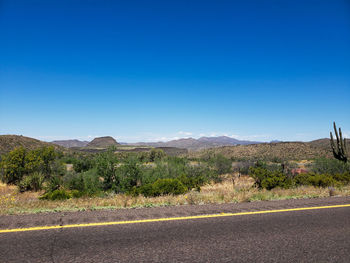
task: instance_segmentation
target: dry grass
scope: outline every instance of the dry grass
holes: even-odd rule
[[[83,198],[60,201],[56,201],[38,200],[38,196],[42,193],[27,192],[25,193],[18,193],[16,187],[0,184],[0,214],[10,214],[31,213],[46,212],[69,211],[107,209],[115,209],[159,206],[166,206],[192,204],[227,203],[267,200],[273,200],[307,198],[324,197],[332,195],[350,196],[350,185],[340,188],[335,189],[308,187],[301,187],[290,189],[274,189],[270,191],[254,188],[252,179],[248,177],[241,177],[240,179],[236,179],[234,185],[230,178],[221,183],[207,185],[202,188],[200,193],[192,191],[184,195],[174,196],[165,196],[150,198],[146,198],[142,196],[134,197],[121,194],[116,195],[114,194],[104,197]]]

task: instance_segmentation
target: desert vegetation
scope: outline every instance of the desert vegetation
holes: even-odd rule
[[[45,190],[40,199],[65,199],[73,197],[92,196],[99,196],[108,193],[123,193],[133,195],[156,196],[168,194],[182,194],[195,188],[199,191],[201,186],[212,181],[218,181],[220,173],[229,172],[230,164],[226,158],[222,157],[207,162],[197,161],[193,166],[187,158],[168,156],[161,150],[152,150],[148,152],[132,153],[116,153],[113,148],[97,154],[72,153],[66,154],[57,151],[52,147],[45,147],[33,150],[26,150],[22,146],[2,156],[1,163],[1,179],[3,183],[17,186],[20,192]],[[73,169],[66,169],[70,164]]]
[[[294,161],[287,161],[276,158],[270,161],[240,160],[233,158],[228,158],[220,154],[210,154],[199,157],[187,156],[170,156],[160,149],[138,152],[117,152],[114,146],[105,151],[96,153],[68,151],[64,152],[51,146],[45,146],[34,149],[26,149],[22,147],[18,147],[8,153],[1,156],[0,166],[1,192],[1,213],[25,211],[32,211],[36,208],[49,209],[60,209],[65,207],[69,210],[82,208],[89,209],[100,207],[126,207],[160,205],[197,204],[219,202],[233,202],[308,197],[331,195],[350,195],[350,163],[332,158],[319,158],[310,160],[306,162]],[[302,162],[303,169],[299,168]]]

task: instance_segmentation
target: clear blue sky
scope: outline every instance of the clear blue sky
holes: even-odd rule
[[[117,140],[129,142],[216,135],[229,135],[237,138],[267,141],[274,139],[287,140],[310,140],[328,136],[333,119],[341,126],[346,134],[350,137],[350,2],[346,0],[313,1],[301,0],[252,1],[248,0],[177,1],[68,1],[0,0],[0,134],[20,134],[45,140],[77,138],[82,139],[105,135],[113,135]]]

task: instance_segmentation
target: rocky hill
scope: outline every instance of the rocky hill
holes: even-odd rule
[[[94,139],[89,143],[85,146],[88,148],[107,148],[111,146],[115,146],[120,145],[113,137],[109,136],[104,136],[106,137],[99,137]]]
[[[87,141],[82,141],[78,140],[74,139],[76,140],[60,140],[52,141],[51,143],[62,146],[67,148],[78,147],[83,147],[87,146],[89,142]]]
[[[321,157],[333,158],[333,156],[328,139],[322,139],[310,142],[290,142],[268,143],[249,145],[228,146],[206,149],[196,152],[192,152],[188,155],[192,157],[204,157],[217,154],[221,154],[229,158],[244,160],[296,160],[320,158]],[[347,144],[350,147],[349,141]]]
[[[4,154],[9,152],[15,148],[21,146],[29,150],[35,149],[37,148],[49,146],[53,146],[57,149],[65,152],[65,148],[61,146],[46,142],[45,142],[32,138],[19,135],[0,135],[0,155]]]

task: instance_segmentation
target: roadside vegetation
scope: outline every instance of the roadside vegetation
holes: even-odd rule
[[[191,204],[199,204],[301,198],[320,197],[332,195],[350,195],[350,166],[348,162],[341,161],[334,159],[317,159],[306,162],[274,160],[269,162],[257,161],[238,161],[227,158],[222,155],[212,155],[199,158],[168,156],[162,150],[156,149],[146,152],[116,152],[113,147],[104,152],[96,153],[67,152],[63,153],[50,146],[31,150],[19,147],[6,154],[2,155],[0,161],[0,214],[31,212],[96,209]]]

